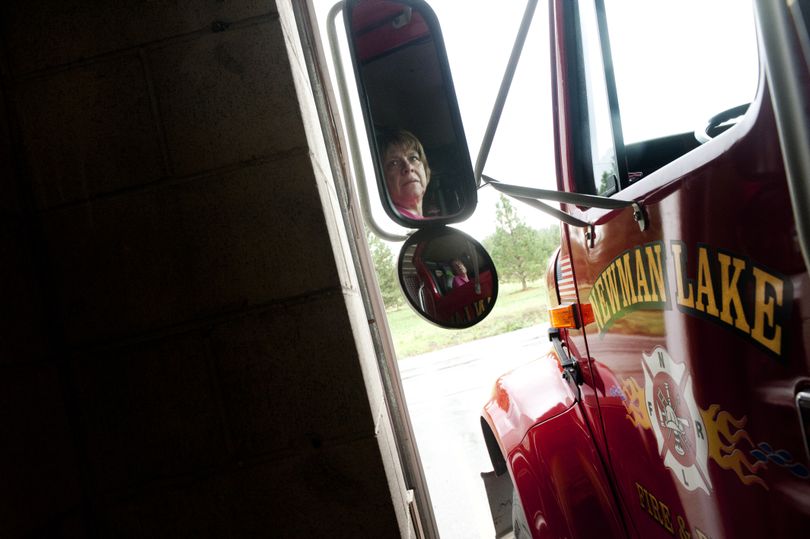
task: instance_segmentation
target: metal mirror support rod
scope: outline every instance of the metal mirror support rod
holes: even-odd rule
[[[475,166],[474,174],[477,186],[481,184],[482,173],[487,160],[498,125],[513,78],[537,4],[537,0],[528,0],[526,7],[501,84],[481,145]]]
[[[482,175],[484,180],[495,189],[521,201],[552,216],[569,225],[589,229],[585,236],[589,238],[589,245],[593,247],[594,233],[594,224],[577,218],[558,209],[537,200],[542,199],[588,207],[594,207],[604,209],[618,209],[632,207],[634,219],[642,232],[650,226],[646,213],[639,202],[620,200],[606,197],[559,191],[539,189],[500,183],[488,176]]]
[[[522,202],[554,217],[563,222],[572,226],[586,228],[590,226],[588,222],[581,220],[547,204],[533,198],[524,197],[506,193],[518,200]],[[487,184],[500,191],[505,192],[502,184],[485,175],[482,175]]]
[[[620,200],[606,197],[561,191],[541,189],[502,183],[486,175],[482,175],[483,179],[497,190],[513,196],[519,197],[549,200],[556,202],[567,203],[591,208],[612,209],[619,209],[629,207],[633,205],[635,201]]]
[[[375,220],[372,213],[368,194],[367,181],[363,169],[356,129],[350,104],[348,91],[337,35],[336,17],[343,9],[345,3],[341,1],[333,6],[328,15],[328,37],[339,90],[342,109],[347,132],[354,174],[357,182],[357,189],[361,207],[366,223],[373,233],[385,240],[395,242],[404,241],[408,236],[391,233],[383,229]]]
[[[802,53],[795,53],[791,44],[793,33],[786,2],[776,2],[769,0],[757,0],[756,5],[766,62],[766,68],[787,177],[794,218],[806,267],[810,270],[810,184],[807,180],[810,176],[810,121],[806,112],[810,106],[810,99],[802,85],[800,57]],[[793,16],[797,16],[799,12],[794,10]]]
[[[587,228],[591,227],[591,224],[585,221],[579,219],[549,205],[532,198],[514,196],[512,197],[522,202],[548,214],[556,218],[565,223],[576,227]]]

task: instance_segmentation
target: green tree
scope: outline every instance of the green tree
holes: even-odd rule
[[[507,281],[515,280],[520,282],[523,290],[528,289],[528,281],[540,278],[545,270],[550,256],[559,244],[559,231],[555,226],[541,231],[533,228],[526,224],[509,201],[504,195],[500,195],[496,208],[496,232],[484,240],[484,244],[491,254],[500,276]]]
[[[391,250],[379,237],[367,229],[366,234],[373,262],[377,275],[378,282],[381,290],[383,301],[387,309],[398,308],[403,302],[403,298],[399,287],[395,264]]]

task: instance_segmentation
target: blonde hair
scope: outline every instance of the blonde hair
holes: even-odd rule
[[[386,131],[379,137],[379,146],[381,158],[384,157],[390,147],[395,146],[401,147],[407,149],[415,149],[425,170],[426,179],[429,183],[430,177],[430,169],[424,149],[418,138],[412,133],[406,130],[403,129]]]

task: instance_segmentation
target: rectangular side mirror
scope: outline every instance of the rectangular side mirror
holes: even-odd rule
[[[347,0],[344,10],[345,24],[366,128],[382,203],[388,214],[398,224],[412,228],[459,222],[471,215],[477,203],[476,184],[439,24],[433,10],[423,0]]]

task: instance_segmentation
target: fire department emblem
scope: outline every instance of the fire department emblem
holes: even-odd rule
[[[676,363],[665,349],[657,346],[650,355],[644,354],[642,363],[645,377],[645,398],[651,424],[664,465],[671,470],[685,488],[691,491],[702,488],[708,495],[711,484],[707,469],[709,448],[705,428],[694,399],[691,377],[683,363]]]

